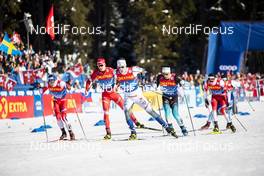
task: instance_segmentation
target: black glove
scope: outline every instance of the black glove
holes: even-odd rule
[[[207,109],[209,106],[209,102],[207,98],[205,100],[205,105]]]

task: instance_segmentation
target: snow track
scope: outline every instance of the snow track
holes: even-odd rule
[[[264,169],[263,165],[264,161],[264,102],[254,102],[253,105],[257,112],[251,112],[247,103],[239,103],[239,111],[250,112],[249,116],[238,116],[239,120],[247,127],[248,131],[246,133],[235,119],[232,119],[237,129],[237,133],[233,134],[229,131],[225,131],[219,135],[203,135],[210,131],[196,131],[196,138],[191,131],[188,137],[181,137],[177,139],[169,136],[164,137],[162,132],[141,129],[137,129],[138,138],[145,140],[127,141],[123,141],[129,137],[129,131],[126,125],[123,113],[119,110],[111,110],[110,115],[111,127],[114,141],[105,141],[101,140],[105,133],[104,126],[96,127],[92,126],[104,116],[98,113],[84,114],[79,114],[89,141],[84,140],[82,132],[75,114],[69,114],[69,120],[72,124],[78,140],[72,141],[46,142],[45,132],[31,134],[31,130],[42,125],[42,118],[35,118],[16,120],[0,120],[0,176],[29,176],[33,175],[42,176],[65,175],[63,176],[82,175],[152,175],[201,175],[205,176],[220,175],[264,175]],[[47,123],[54,128],[48,129],[49,141],[56,140],[60,134],[54,117],[47,117]],[[149,117],[146,113],[135,113],[136,117],[147,126],[156,128],[160,128],[157,123],[148,121]],[[183,107],[180,112],[188,129],[191,130],[191,126],[186,109]],[[197,108],[195,109],[190,109],[192,115],[199,113],[208,115],[206,108]],[[196,129],[205,123],[205,119],[198,119],[194,118],[194,124]],[[220,129],[224,129],[226,124],[223,117],[219,117],[219,123]],[[174,124],[179,135],[181,135],[180,129],[176,126],[176,121]]]

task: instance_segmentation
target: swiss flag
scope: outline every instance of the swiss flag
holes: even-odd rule
[[[72,67],[68,70],[69,74],[70,72],[73,77],[77,77],[81,75],[83,71],[83,67],[82,64],[78,63],[80,64],[77,64]]]
[[[28,70],[30,71],[24,71],[22,72],[24,84],[33,84],[35,80],[35,75],[33,70]]]
[[[41,78],[39,79],[43,78],[43,77],[45,73],[45,68],[42,68],[34,70],[35,79],[36,78]]]
[[[14,32],[12,37],[11,40],[16,44],[20,44],[22,41],[20,35],[16,32]]]
[[[17,83],[16,81],[10,78],[7,78],[4,88],[5,90],[9,91],[13,90],[15,86]]]
[[[46,28],[47,32],[50,36],[53,41],[55,39],[54,26],[54,16],[53,5],[52,5],[49,12],[46,23]]]
[[[4,87],[5,86],[6,76],[4,75],[0,75],[0,87]]]

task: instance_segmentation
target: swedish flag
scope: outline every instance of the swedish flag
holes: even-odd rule
[[[12,56],[22,55],[22,53],[18,50],[16,48],[11,42],[11,41],[8,36],[6,32],[5,35],[1,43],[0,47],[0,51],[2,51],[6,53],[7,54],[14,55]]]

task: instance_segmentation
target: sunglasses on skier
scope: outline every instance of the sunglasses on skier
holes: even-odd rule
[[[103,67],[105,65],[98,65],[98,67]]]

